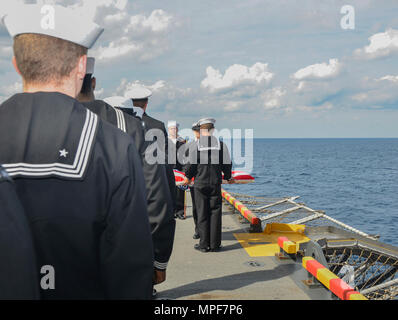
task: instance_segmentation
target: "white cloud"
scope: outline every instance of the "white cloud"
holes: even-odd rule
[[[219,70],[212,68],[214,67],[209,66],[206,71],[207,76],[201,83],[202,88],[208,89],[213,92],[222,89],[232,88],[238,86],[242,84],[267,84],[274,78],[274,74],[268,70],[268,64],[264,64],[259,62],[250,67],[248,67],[243,65],[235,64],[229,67],[223,76]]]
[[[267,110],[275,109],[279,108],[283,106],[282,102],[282,98],[286,95],[287,91],[281,87],[276,87],[266,91],[262,96],[262,98],[264,101],[264,108]]]
[[[3,45],[0,40],[1,47],[0,48],[0,60],[6,59],[10,59],[11,58],[13,54],[13,50],[11,46],[5,45],[3,47]]]
[[[102,20],[105,28],[105,31],[99,42],[102,43],[96,49],[92,50],[92,54],[101,62],[113,61],[116,59],[124,57],[141,61],[147,61],[159,56],[168,50],[169,46],[167,35],[171,28],[176,25],[174,22],[173,16],[161,9],[151,11],[153,12],[148,16],[141,14],[131,16],[127,13],[118,11],[106,12],[102,14],[102,18],[97,18]]]
[[[160,91],[168,86],[168,85],[165,81],[161,80],[157,81],[153,84],[151,85],[147,85],[137,80],[129,82],[127,79],[123,78],[120,83],[120,84],[116,90],[115,94],[123,96],[128,97],[128,93],[135,87],[138,86],[142,86],[152,91],[152,92],[156,92]]]
[[[142,49],[142,45],[136,44],[131,42],[128,38],[124,37],[115,42],[113,41],[106,46],[100,46],[97,50],[93,50],[93,55],[99,60],[104,60],[117,58],[121,56],[127,55],[127,54],[140,51]]]
[[[354,101],[354,106],[361,108],[368,108],[372,109],[377,108],[395,108],[398,104],[398,92],[397,88],[398,80],[398,76],[387,75],[376,79],[372,79],[367,77],[363,79],[357,93],[351,96],[351,100]]]
[[[361,102],[366,101],[368,98],[369,97],[367,93],[358,93],[360,94],[353,95],[352,98],[354,101]]]
[[[130,25],[126,28],[136,31],[142,29],[149,29],[153,32],[162,32],[168,29],[172,21],[172,16],[168,14],[164,11],[160,9],[154,10],[148,18],[143,15],[138,15],[132,16],[130,20]]]
[[[16,82],[10,85],[2,86],[0,89],[0,94],[7,96],[10,96],[16,93],[21,92],[22,92],[22,83],[20,82]]]
[[[22,92],[23,88],[22,87],[22,83],[19,81],[16,82],[10,85],[1,86],[0,89],[0,103],[4,101],[14,95],[14,94]]]
[[[162,54],[168,50],[169,44],[166,35],[172,26],[177,25],[172,15],[161,9],[154,10],[148,15],[133,13],[131,3],[127,0],[43,0],[43,3],[53,3],[66,6],[74,10],[87,19],[93,20],[106,29],[91,52],[100,62],[108,61],[127,56],[134,59],[142,61],[150,60]],[[24,1],[22,0],[14,1],[8,0],[10,6]],[[0,52],[0,57],[3,53],[3,48]]]
[[[330,110],[334,107],[332,103],[328,102],[325,103],[320,105],[315,108],[312,106],[299,105],[294,108],[289,108],[289,112],[299,111],[300,112],[308,112],[321,111]]]
[[[104,19],[105,23],[110,24],[117,23],[126,19],[127,13],[125,12],[119,12],[115,14],[110,14],[106,16],[105,17]]]
[[[224,111],[228,112],[232,112],[240,110],[240,107],[241,109],[243,103],[238,101],[230,101],[226,103],[226,104],[223,108]]]
[[[150,100],[150,110],[159,116],[160,112],[165,117],[171,117],[177,115],[182,118],[191,118],[209,116],[230,118],[232,114],[236,117],[249,117],[253,119],[265,117],[304,112],[309,112],[313,113],[324,112],[333,108],[334,100],[339,98],[340,91],[345,84],[337,86],[321,81],[315,82],[310,86],[306,86],[302,83],[303,91],[298,93],[295,90],[297,81],[291,81],[281,85],[272,87],[270,83],[275,75],[269,71],[268,64],[257,63],[250,67],[239,65],[233,65],[226,69],[225,74],[211,67],[207,67],[207,76],[201,83],[201,87],[191,88],[179,88],[165,81],[161,80],[144,85],[154,92]],[[138,84],[143,85],[140,81],[130,81],[123,79],[114,94],[125,96],[131,88]],[[339,79],[330,80],[339,84]]]
[[[373,59],[388,56],[393,53],[398,51],[398,31],[391,28],[384,32],[375,34],[369,38],[370,44],[361,49],[355,50],[354,54],[358,57],[369,59]]]
[[[89,19],[94,20],[99,10],[103,9],[108,10],[117,10],[122,11],[126,9],[129,0],[56,0],[52,2],[59,4],[64,5],[76,10]],[[101,24],[102,21],[97,21]]]
[[[66,6],[74,10],[79,14],[98,23],[105,30],[90,53],[91,55],[96,57],[100,63],[114,61],[119,58],[127,57],[141,61],[146,61],[157,57],[169,49],[169,43],[167,37],[167,33],[172,26],[178,25],[173,16],[161,9],[155,9],[147,15],[133,12],[131,1],[125,0],[42,0],[47,3],[54,3]],[[23,2],[23,0],[18,0],[18,2]]]
[[[385,80],[398,83],[398,76],[387,75],[378,79],[375,80],[380,81],[381,81]]]
[[[105,92],[104,88],[100,88],[102,89],[98,89],[94,91],[94,96],[95,94],[96,99],[100,99],[104,98],[104,90]]]
[[[305,89],[306,87],[307,82],[303,81],[300,81],[295,89],[296,92],[299,92]]]
[[[321,63],[310,65],[297,71],[292,77],[297,80],[312,79],[321,79],[330,78],[334,77],[338,75],[340,71],[342,66],[338,59],[329,59],[329,63]],[[299,84],[298,90],[302,88],[303,84]]]

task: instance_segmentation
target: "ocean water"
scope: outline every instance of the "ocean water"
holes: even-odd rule
[[[367,233],[380,235],[380,241],[398,246],[398,139],[254,139],[253,174],[256,179],[255,183],[247,185],[238,185],[225,187],[230,191],[260,196],[278,197],[293,196],[300,196],[299,201],[316,210],[324,210],[328,215]]]

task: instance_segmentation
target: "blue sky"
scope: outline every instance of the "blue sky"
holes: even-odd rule
[[[395,1],[375,0],[326,0],[247,0],[243,1],[227,0],[209,1],[172,0],[164,1],[142,0],[133,1],[121,0],[62,0],[53,2],[71,6],[77,10],[85,8],[106,30],[89,54],[96,57],[97,97],[104,98],[111,95],[127,95],[130,88],[137,83],[148,86],[154,93],[147,112],[165,121],[176,120],[184,127],[188,127],[197,119],[207,116],[215,116],[219,128],[253,128],[255,137],[398,137],[397,125],[398,113],[398,8]],[[11,67],[11,42],[4,28],[0,26],[0,100],[21,90],[20,80]],[[355,30],[345,30],[340,27],[341,7],[348,4],[355,8]],[[6,9],[6,0],[1,5]]]

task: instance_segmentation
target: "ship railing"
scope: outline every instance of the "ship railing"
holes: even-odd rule
[[[274,198],[260,197],[236,193],[224,191],[229,195],[237,199],[256,216],[261,222],[263,229],[267,223],[278,223],[301,224],[316,226],[324,226],[328,225],[337,226],[354,233],[372,240],[376,240],[380,237],[377,235],[370,235],[343,222],[329,216],[323,210],[315,210],[302,203],[295,202],[300,197],[298,196],[279,198]]]

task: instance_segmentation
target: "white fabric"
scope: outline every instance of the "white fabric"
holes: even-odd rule
[[[114,96],[106,98],[105,97],[104,101],[113,107],[121,107],[121,105],[123,105],[127,99],[125,97],[119,96]]]
[[[87,65],[86,74],[94,74],[95,62],[95,58],[89,57],[87,59]]]
[[[204,118],[198,121],[198,125],[201,126],[205,124],[213,124],[213,126],[216,122],[216,120],[212,118]]]
[[[173,127],[178,128],[181,126],[175,121],[169,121],[168,124],[168,128],[172,128]]]
[[[136,100],[150,98],[148,97],[152,96],[152,92],[148,89],[144,87],[136,85],[129,91],[125,94],[125,96],[131,99]]]
[[[69,41],[87,48],[91,48],[102,33],[104,29],[80,14],[75,10],[58,5],[28,4],[19,4],[15,3],[6,9],[1,18],[9,33],[13,37],[22,34],[30,33],[46,35]]]
[[[60,163],[38,164],[23,163],[7,164],[3,164],[3,166],[7,171],[11,177],[15,177],[19,176],[26,177],[36,177],[55,176],[80,179],[84,175],[89,161],[89,157],[95,138],[95,134],[98,123],[98,116],[87,109],[86,114],[86,120],[81,135],[79,143],[73,163],[69,165]],[[59,151],[64,157],[69,153],[65,149]]]
[[[144,111],[143,109],[139,107],[135,107],[131,99],[120,96],[114,96],[106,98],[105,97],[104,101],[113,107],[116,107],[124,109],[133,109],[136,114],[136,116],[142,119]]]

